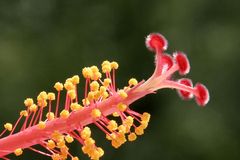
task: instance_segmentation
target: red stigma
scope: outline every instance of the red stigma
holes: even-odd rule
[[[174,58],[177,63],[179,67],[179,74],[181,75],[185,75],[189,73],[190,69],[190,64],[186,55],[182,52],[176,52],[178,53],[174,53]]]
[[[196,95],[195,99],[198,105],[203,106],[205,106],[208,102],[210,97],[209,94],[208,89],[203,84],[197,83],[195,86],[196,91],[198,95]]]
[[[185,91],[181,90],[178,90],[178,92],[181,98],[185,100],[187,100],[193,98],[193,94],[190,92]],[[183,78],[177,81],[180,82],[178,83],[191,87],[193,86],[191,79],[185,78]]]
[[[150,51],[154,51],[155,52],[161,51],[161,52],[167,49],[168,45],[168,43],[165,37],[162,35],[158,33],[151,33],[153,34],[149,34],[146,39],[145,43],[147,47]]]

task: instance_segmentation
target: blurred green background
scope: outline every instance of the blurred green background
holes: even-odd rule
[[[81,74],[81,69],[86,66],[99,65],[106,59],[119,61],[120,66],[117,76],[118,86],[124,86],[129,78],[134,77],[140,80],[150,76],[154,68],[153,55],[145,48],[144,37],[151,32],[161,32],[169,41],[169,52],[181,50],[186,52],[191,62],[191,72],[188,76],[195,82],[199,81],[207,85],[212,98],[206,108],[199,108],[194,101],[182,101],[174,90],[161,90],[155,95],[149,95],[133,104],[132,108],[140,112],[147,111],[153,115],[147,132],[135,142],[126,144],[117,150],[113,149],[107,141],[103,139],[104,135],[98,130],[94,129],[93,137],[97,140],[97,144],[105,149],[105,156],[101,159],[108,160],[112,159],[165,160],[184,160],[188,159],[203,160],[223,160],[228,159],[235,160],[240,159],[240,144],[239,87],[238,83],[240,75],[239,70],[240,22],[239,17],[240,1],[234,0],[141,0],[115,0],[111,1],[89,0],[20,0],[18,1],[0,1],[0,99],[1,103],[0,122],[1,127],[5,122],[13,122],[17,119],[19,111],[24,108],[23,100],[28,97],[36,97],[39,92],[43,90],[52,91],[53,84],[57,81],[62,81],[75,74]],[[49,159],[30,152],[18,158],[14,157],[10,159]],[[81,151],[81,146],[76,143],[72,147],[72,151],[75,155],[79,155],[81,159],[88,159]]]

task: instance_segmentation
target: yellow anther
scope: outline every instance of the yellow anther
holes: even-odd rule
[[[64,87],[67,91],[71,90],[74,90],[75,88],[75,87],[71,81],[67,81],[64,83]]]
[[[65,139],[67,143],[72,143],[74,140],[72,136],[68,135],[64,137],[66,138]]]
[[[115,117],[119,117],[119,116],[118,112],[114,112],[112,115]]]
[[[90,87],[91,91],[97,91],[99,88],[99,83],[96,81],[94,81],[90,83]]]
[[[8,130],[8,131],[12,131],[12,124],[10,123],[5,123],[4,126],[4,128]]]
[[[102,94],[103,99],[105,99],[109,97],[109,93],[107,92],[103,92],[103,96]]]
[[[41,91],[43,92],[40,92],[37,98],[38,101],[43,100],[47,100],[48,97],[46,92],[45,91]]]
[[[119,66],[117,62],[113,61],[112,63],[111,61],[111,68],[116,69],[118,69]]]
[[[98,147],[97,148],[93,150],[90,154],[90,158],[94,160],[98,160],[99,158],[103,156],[104,152],[102,149],[103,148]]]
[[[91,66],[90,69],[91,69],[93,73],[95,73],[99,72],[99,70],[97,66]]]
[[[30,112],[36,112],[38,108],[39,107],[35,104],[31,105],[29,108]]]
[[[107,73],[111,72],[111,63],[108,61],[104,61],[102,64],[102,71],[103,73]]]
[[[82,150],[84,154],[88,154],[88,155],[92,152],[93,148],[92,146],[85,146],[85,144],[82,148]]]
[[[63,157],[64,156],[65,158],[65,154],[67,156],[69,152],[68,153],[69,148],[65,145],[61,147],[60,146],[60,151]],[[66,158],[67,158],[67,157],[66,156]]]
[[[26,107],[30,107],[34,102],[32,98],[28,98],[24,100],[24,103]]]
[[[91,78],[93,74],[92,70],[90,69],[92,68],[86,67],[82,69],[82,73],[84,77],[84,78],[88,79],[86,78]]]
[[[54,149],[56,146],[54,141],[52,140],[48,140],[47,145],[48,148],[50,149]]]
[[[101,117],[101,111],[98,109],[93,109],[91,112],[91,116],[94,118],[98,118]]]
[[[130,128],[133,124],[134,119],[132,118],[134,117],[129,116],[124,120],[124,124]]]
[[[54,113],[52,112],[50,112],[46,114],[46,116],[49,121],[54,119],[55,117]]]
[[[90,101],[94,100],[95,94],[95,92],[91,91],[88,93],[88,97],[87,97],[89,100]]]
[[[114,131],[118,129],[118,125],[115,120],[112,120],[108,122],[108,126],[107,127],[110,131]]]
[[[131,141],[135,141],[137,137],[135,133],[131,132],[133,133],[130,133],[128,136],[128,140]]]
[[[50,100],[55,100],[55,94],[51,92],[49,92],[47,96],[47,99]]]
[[[119,103],[117,106],[118,110],[123,112],[127,109],[127,105],[122,103]]]
[[[61,111],[60,116],[61,118],[65,119],[69,117],[69,111],[64,109],[64,110]]]
[[[71,100],[75,99],[76,97],[76,92],[73,88],[72,90],[68,90],[68,92],[67,93]]]
[[[84,108],[79,104],[77,103],[72,103],[70,106],[71,110],[74,111],[80,110]]]
[[[145,129],[148,127],[148,122],[146,121],[141,121],[141,126],[144,130]]]
[[[111,82],[111,79],[107,78],[105,80],[104,78],[103,85],[106,87],[108,87]]]
[[[117,149],[118,148],[121,146],[121,143],[117,142],[119,141],[114,140],[113,139],[111,143],[113,147]]]
[[[125,98],[127,98],[128,95],[127,94],[124,90],[119,90],[118,93],[120,96],[120,97]]]
[[[57,82],[56,84],[55,82],[54,88],[58,91],[64,90],[63,89],[63,84],[59,82]]]
[[[59,148],[66,146],[65,145],[65,141],[66,140],[62,139],[58,141],[57,146]]]
[[[51,156],[52,160],[61,160],[62,159],[60,155],[59,154],[55,154],[55,153]]]
[[[135,130],[136,135],[143,135],[144,133],[144,129],[140,126],[138,127],[136,127]]]
[[[101,94],[99,91],[95,91],[94,94],[94,99],[97,100],[100,98]]]
[[[79,84],[80,80],[80,79],[78,75],[74,75],[71,79],[71,80],[74,85]]]
[[[110,65],[111,64],[108,60],[104,60],[106,61],[103,61],[101,65],[103,66],[106,65]]]
[[[64,140],[64,136],[59,132],[58,131],[54,131],[51,136],[51,137],[54,141],[59,142]]]
[[[28,117],[26,116],[28,116],[28,112],[26,110],[22,110],[21,112],[20,110],[20,116]]]
[[[38,124],[38,128],[40,129],[44,129],[46,127],[46,123],[44,121],[40,121]]]
[[[91,78],[91,79],[97,81],[95,80],[99,80],[102,76],[103,75],[99,72],[96,72],[95,74],[94,72]]]
[[[82,102],[84,106],[88,106],[90,104],[90,100],[89,102],[88,98],[84,99],[82,99]]]
[[[95,140],[91,138],[87,138],[84,142],[84,143],[86,146],[90,146],[94,144],[95,144]]]
[[[126,133],[127,131],[127,130],[126,126],[122,125],[121,124],[118,128],[119,132],[122,133]]]
[[[22,155],[23,151],[21,148],[16,148],[18,149],[14,150],[14,154],[17,156],[18,156]]]
[[[89,127],[84,127],[84,129],[80,132],[81,138],[86,139],[91,137],[91,131]]]
[[[79,160],[79,158],[77,157],[72,157],[72,159],[70,160]]]
[[[116,134],[114,133],[109,134],[111,135],[107,134],[106,137],[108,140],[112,140],[116,138]]]
[[[107,91],[106,87],[105,86],[101,86],[99,90],[101,94]]]
[[[128,82],[129,86],[134,86],[138,84],[138,82],[135,78],[131,78]]]
[[[145,112],[144,112],[141,117],[141,120],[144,121],[149,122],[151,115],[149,113]]]
[[[47,101],[45,100],[38,100],[37,105],[38,103],[38,106],[42,107],[46,107],[47,105]]]

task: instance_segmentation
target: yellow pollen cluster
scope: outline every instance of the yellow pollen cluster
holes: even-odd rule
[[[95,142],[95,140],[91,138],[91,131],[89,127],[84,127],[84,128],[80,133],[81,137],[84,141],[84,144],[82,148],[83,153],[88,155],[92,160],[97,160],[104,155],[104,152],[102,148],[98,147],[96,147]]]
[[[28,116],[28,112],[26,110],[22,110],[21,112],[20,110],[20,116],[28,117],[26,116]]]
[[[84,69],[83,67],[82,73],[84,78],[89,79],[93,76],[93,73],[90,67],[85,67]]]
[[[119,66],[117,62],[113,61],[112,63],[111,61],[111,68],[116,69],[118,69]]]
[[[19,148],[15,150],[14,153],[17,157],[18,156],[22,155],[23,151],[21,148]]]
[[[71,79],[71,82],[75,85],[79,84],[80,83],[80,79],[78,75],[74,75]]]
[[[12,131],[12,124],[10,123],[5,123],[4,126],[4,128],[8,130],[8,131]]]
[[[127,105],[122,103],[119,103],[117,106],[118,110],[123,112],[127,109]]]
[[[30,106],[29,109],[31,112],[36,112],[38,108],[39,107],[35,104],[34,104]]]
[[[131,132],[128,136],[128,140],[131,141],[135,141],[137,138],[136,134],[132,132],[132,134]]]
[[[98,109],[93,109],[91,112],[91,116],[94,118],[98,118],[101,117],[101,111]]]
[[[111,63],[110,62],[106,60],[106,62],[105,60],[102,64],[102,72],[105,73],[110,73],[111,71]]]
[[[64,88],[68,91],[76,89],[75,88],[75,87],[71,81],[72,80],[66,80],[65,84],[64,82]]]
[[[55,94],[51,92],[49,92],[47,96],[47,99],[53,101],[51,100],[55,100]]]
[[[67,93],[71,100],[75,99],[76,97],[76,91],[74,90],[69,90]]]
[[[81,104],[75,103],[71,103],[70,107],[72,111],[75,111],[83,109],[83,106],[79,105]]]
[[[65,139],[67,143],[72,143],[74,140],[72,136],[68,135],[64,137],[66,138]]]
[[[99,88],[99,83],[96,81],[94,81],[90,83],[90,87],[91,91],[97,91]]]
[[[26,107],[30,107],[34,102],[32,98],[27,98],[24,102],[24,103]]]
[[[139,83],[138,82],[135,78],[131,78],[128,82],[129,86],[135,86]]]
[[[104,79],[103,84],[106,88],[107,87],[110,85],[111,81],[111,79],[107,78],[105,79]]]
[[[124,90],[119,90],[118,93],[120,96],[121,97],[124,99],[127,98],[128,95],[127,94]]]
[[[110,131],[114,131],[118,129],[118,125],[115,120],[112,120],[108,122],[108,126],[107,127]]]
[[[50,149],[54,149],[56,146],[55,142],[52,140],[48,140],[47,145],[48,148]]]
[[[89,68],[93,71],[92,72],[91,80],[97,81],[98,80],[102,77],[102,75],[99,71],[99,70],[96,66],[93,66]]]
[[[46,127],[46,123],[44,121],[40,121],[38,124],[38,128],[40,129],[44,129]]]
[[[63,89],[63,84],[59,82],[56,82],[54,86],[54,88],[58,91],[64,90]]]
[[[46,114],[46,117],[49,121],[54,119],[55,117],[55,116],[53,112],[50,112]]]
[[[64,109],[64,111],[63,109],[60,113],[60,117],[64,119],[68,118],[70,113],[69,112],[69,111]]]
[[[42,91],[42,93],[41,91],[37,97],[37,100],[38,106],[42,107],[46,107],[47,105],[47,101],[46,101],[48,97],[47,93],[44,91]]]

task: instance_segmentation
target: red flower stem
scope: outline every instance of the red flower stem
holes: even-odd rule
[[[36,110],[33,114],[33,115],[30,122],[28,127],[30,127],[32,125],[36,112]]]
[[[60,91],[58,91],[57,99],[55,113],[55,117],[57,117],[58,111],[60,100]]]
[[[16,122],[11,132],[10,133],[11,136],[14,131],[16,127],[20,121],[22,117],[22,115],[21,115]]]
[[[51,155],[47,153],[40,151],[31,147],[28,148],[33,151],[41,154],[47,156],[51,157]]]
[[[8,130],[6,129],[4,129],[2,133],[1,132],[0,137]]]

